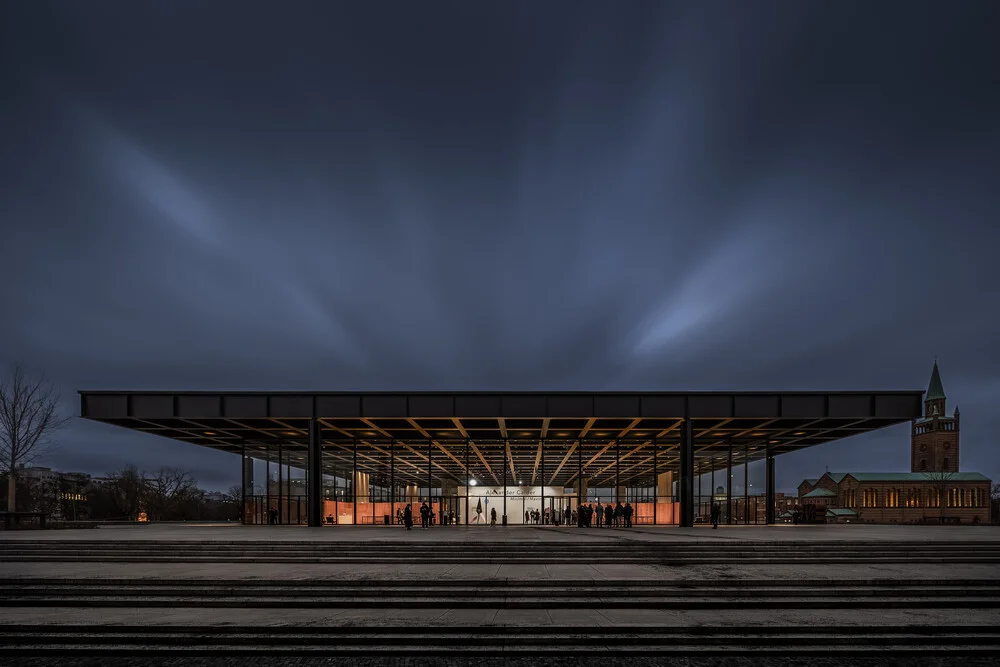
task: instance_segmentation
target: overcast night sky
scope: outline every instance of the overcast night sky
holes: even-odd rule
[[[1000,2],[901,2],[257,2],[0,0],[0,363],[20,362],[59,385],[67,413],[79,414],[78,389],[333,390],[826,390],[925,389],[937,355],[950,405],[962,408],[961,469],[1000,479],[1000,39]],[[238,457],[76,419],[39,464],[100,474],[127,465],[188,467],[206,488],[223,489],[240,480]],[[778,491],[824,471],[909,471],[908,424],[778,458]]]

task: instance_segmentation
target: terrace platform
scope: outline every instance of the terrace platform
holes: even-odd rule
[[[244,526],[237,523],[152,523],[144,525],[104,526],[88,529],[46,530],[0,532],[0,544],[9,541],[147,541],[184,541],[309,542],[324,543],[391,542],[461,544],[508,542],[513,543],[580,544],[598,541],[648,543],[773,543],[866,542],[979,542],[1000,541],[1000,525],[964,526],[846,524],[747,526],[720,526],[717,530],[708,525],[685,528],[674,526],[644,526],[632,528],[591,528],[536,526],[436,526],[424,531],[417,527],[410,531],[398,526],[335,526],[316,528],[301,526]]]

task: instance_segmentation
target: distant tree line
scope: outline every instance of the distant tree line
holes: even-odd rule
[[[136,521],[144,512],[148,521],[222,521],[238,519],[242,494],[238,486],[223,494],[210,493],[198,488],[192,472],[175,468],[162,468],[153,473],[142,472],[132,465],[109,474],[105,479],[95,480],[82,475],[60,473],[38,476],[27,475],[22,472],[16,476],[16,510],[21,511],[45,512],[54,518],[66,521]],[[7,483],[7,477],[2,475],[0,482]]]

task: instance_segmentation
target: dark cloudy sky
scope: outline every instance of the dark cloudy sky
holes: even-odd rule
[[[67,411],[78,413],[77,389],[647,389],[922,389],[937,354],[951,407],[963,409],[962,467],[1000,479],[1000,157],[1000,2],[903,2],[260,2],[0,1],[0,359],[46,373],[64,392]],[[79,420],[63,432],[44,463],[99,473],[125,464],[189,466],[206,487],[223,488],[239,479],[238,458]],[[823,470],[909,470],[907,425],[779,458],[779,491]]]

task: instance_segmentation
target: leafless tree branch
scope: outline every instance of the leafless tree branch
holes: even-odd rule
[[[58,414],[59,395],[53,386],[43,378],[31,380],[20,364],[16,364],[0,380],[0,472],[8,472],[8,507],[13,508],[16,494],[15,478],[18,466],[28,463],[41,453],[55,432],[65,425],[69,418]]]

